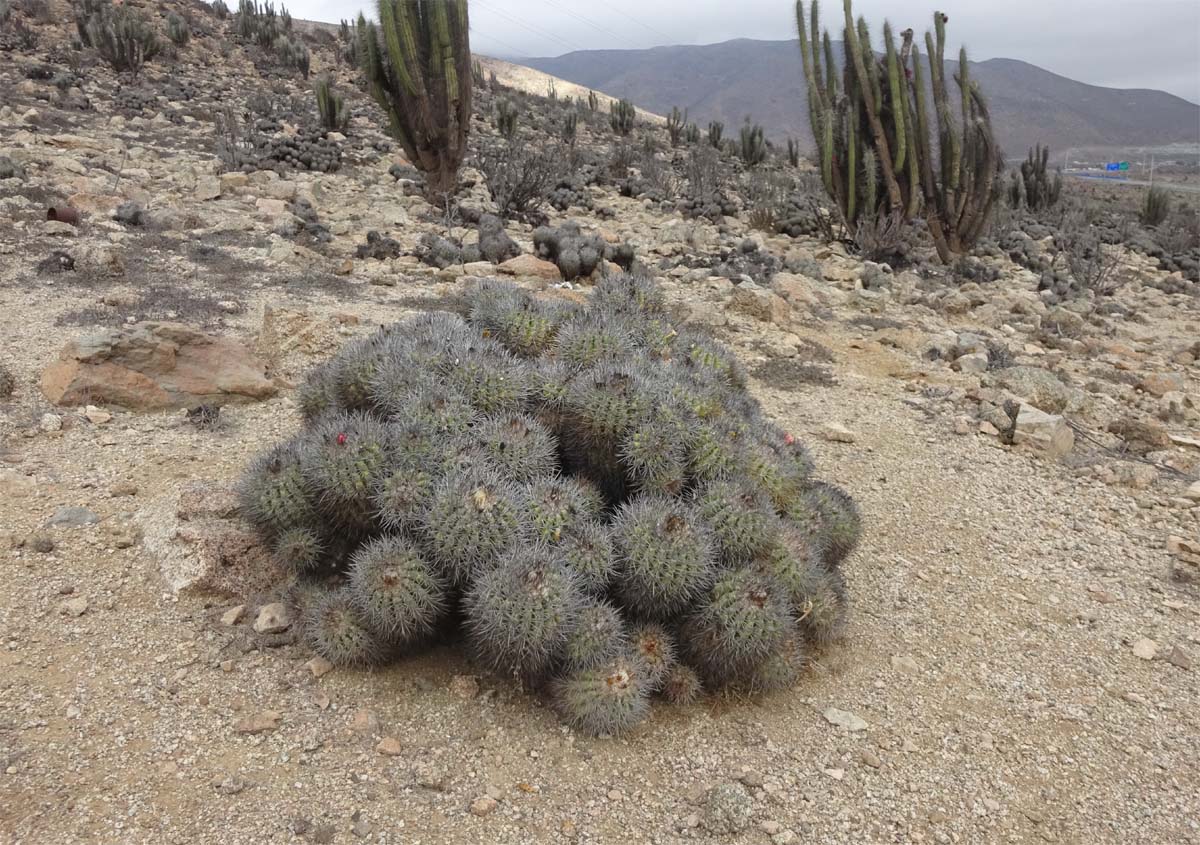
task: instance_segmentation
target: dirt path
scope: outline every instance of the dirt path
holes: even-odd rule
[[[915,406],[928,401],[905,382],[879,374],[880,362],[835,337],[837,386],[757,391],[776,418],[803,435],[834,419],[859,435],[852,445],[811,438],[822,474],[850,488],[869,520],[865,542],[847,566],[855,609],[847,643],[827,658],[798,689],[755,702],[715,701],[683,711],[658,708],[645,726],[619,740],[591,740],[569,734],[546,708],[505,681],[481,676],[476,692],[469,665],[448,649],[373,674],[336,671],[314,679],[301,646],[254,651],[218,619],[229,606],[169,595],[152,556],[138,543],[123,549],[136,510],[185,479],[233,478],[252,450],[293,424],[289,399],[229,411],[230,429],[216,435],[193,432],[172,416],[120,416],[108,425],[13,441],[0,477],[6,523],[14,536],[33,532],[61,505],[84,505],[103,518],[99,525],[56,530],[54,552],[6,551],[0,606],[0,840],[16,843],[379,842],[395,843],[670,842],[1200,842],[1199,674],[1181,667],[1200,641],[1196,595],[1171,585],[1158,516],[1113,489],[972,435],[959,436]],[[722,837],[710,833],[708,787],[736,782],[753,818],[745,832]],[[867,724],[856,732],[832,725],[823,716],[830,707],[849,711]],[[275,711],[277,726],[256,734],[238,733],[238,721]],[[1131,645],[1142,636],[1157,641],[1157,660],[1139,659]]]

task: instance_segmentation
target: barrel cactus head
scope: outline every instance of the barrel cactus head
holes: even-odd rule
[[[553,697],[557,708],[566,722],[582,732],[595,736],[621,734],[636,725],[644,716],[649,704],[649,692],[644,668],[634,655],[624,654],[591,668],[577,671],[560,678],[553,684]]]

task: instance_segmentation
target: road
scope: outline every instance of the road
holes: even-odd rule
[[[1138,186],[1151,186],[1151,182],[1145,180],[1126,178],[1115,178],[1093,173],[1075,172],[1068,171],[1065,175],[1076,178],[1108,183],[1115,185]],[[1180,184],[1162,181],[1152,183],[1167,190],[1191,193],[1200,193],[1200,185]]]

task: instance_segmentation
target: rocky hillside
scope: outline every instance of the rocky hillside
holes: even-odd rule
[[[807,146],[811,141],[798,42],[737,39],[717,44],[662,47],[640,50],[598,50],[573,52],[557,57],[522,60],[531,67],[618,96],[627,97],[653,111],[666,114],[673,107],[688,108],[692,118],[704,124],[715,119],[734,127],[747,115],[763,124],[772,138],[800,137]],[[1179,141],[1196,143],[1200,106],[1161,91],[1109,89],[1078,82],[1021,61],[1003,58],[971,63],[972,76],[987,94],[1001,147],[1014,155],[1040,142],[1056,148],[1117,145],[1159,145]],[[840,57],[841,42],[835,42],[835,50]]]
[[[310,52],[310,78],[278,50],[263,50],[201,4],[129,2],[165,33],[167,10],[188,18],[191,39],[147,63],[135,79],[70,46],[76,28],[62,3],[14,0],[0,34],[0,296],[6,327],[0,334],[0,629],[0,841],[161,843],[554,842],[1189,842],[1195,838],[1200,635],[1200,271],[1186,213],[1148,230],[1119,196],[1074,192],[1047,215],[1002,211],[979,251],[951,269],[934,264],[919,231],[884,260],[822,235],[822,201],[809,171],[773,157],[754,168],[704,143],[672,147],[658,124],[615,138],[606,113],[578,109],[572,145],[564,102],[480,84],[464,184],[447,211],[433,206],[330,36],[296,37]],[[239,517],[234,485],[250,460],[302,424],[296,384],[345,344],[420,311],[463,309],[463,294],[484,278],[503,277],[549,301],[577,302],[624,267],[656,280],[674,314],[730,345],[767,417],[810,446],[817,465],[861,503],[866,535],[844,566],[852,610],[845,636],[811,663],[798,687],[751,701],[732,695],[656,712],[630,735],[595,739],[563,727],[542,699],[444,647],[375,671],[336,669],[312,656],[272,558]],[[319,125],[310,83],[326,71],[349,102],[349,122],[337,132]],[[496,126],[501,100],[518,109],[511,141]]]

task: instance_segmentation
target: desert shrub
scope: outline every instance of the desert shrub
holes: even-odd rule
[[[564,173],[564,156],[532,143],[504,141],[485,145],[477,157],[478,168],[484,174],[489,192],[501,215],[507,217],[523,215],[538,211],[552,189]]]
[[[563,720],[589,734],[614,734],[630,729],[646,715],[653,696],[687,703],[704,690],[729,688],[751,694],[795,683],[811,655],[839,636],[848,602],[840,565],[858,542],[860,518],[847,494],[815,479],[808,452],[765,417],[746,389],[746,377],[731,351],[668,318],[663,297],[650,280],[622,275],[601,282],[585,307],[547,302],[504,282],[486,281],[471,295],[469,320],[445,313],[424,314],[352,343],[310,373],[298,396],[306,422],[294,437],[270,449],[250,467],[242,483],[242,511],[293,575],[307,640],[316,652],[339,666],[373,666],[439,641],[461,642],[481,667],[548,691]]]

